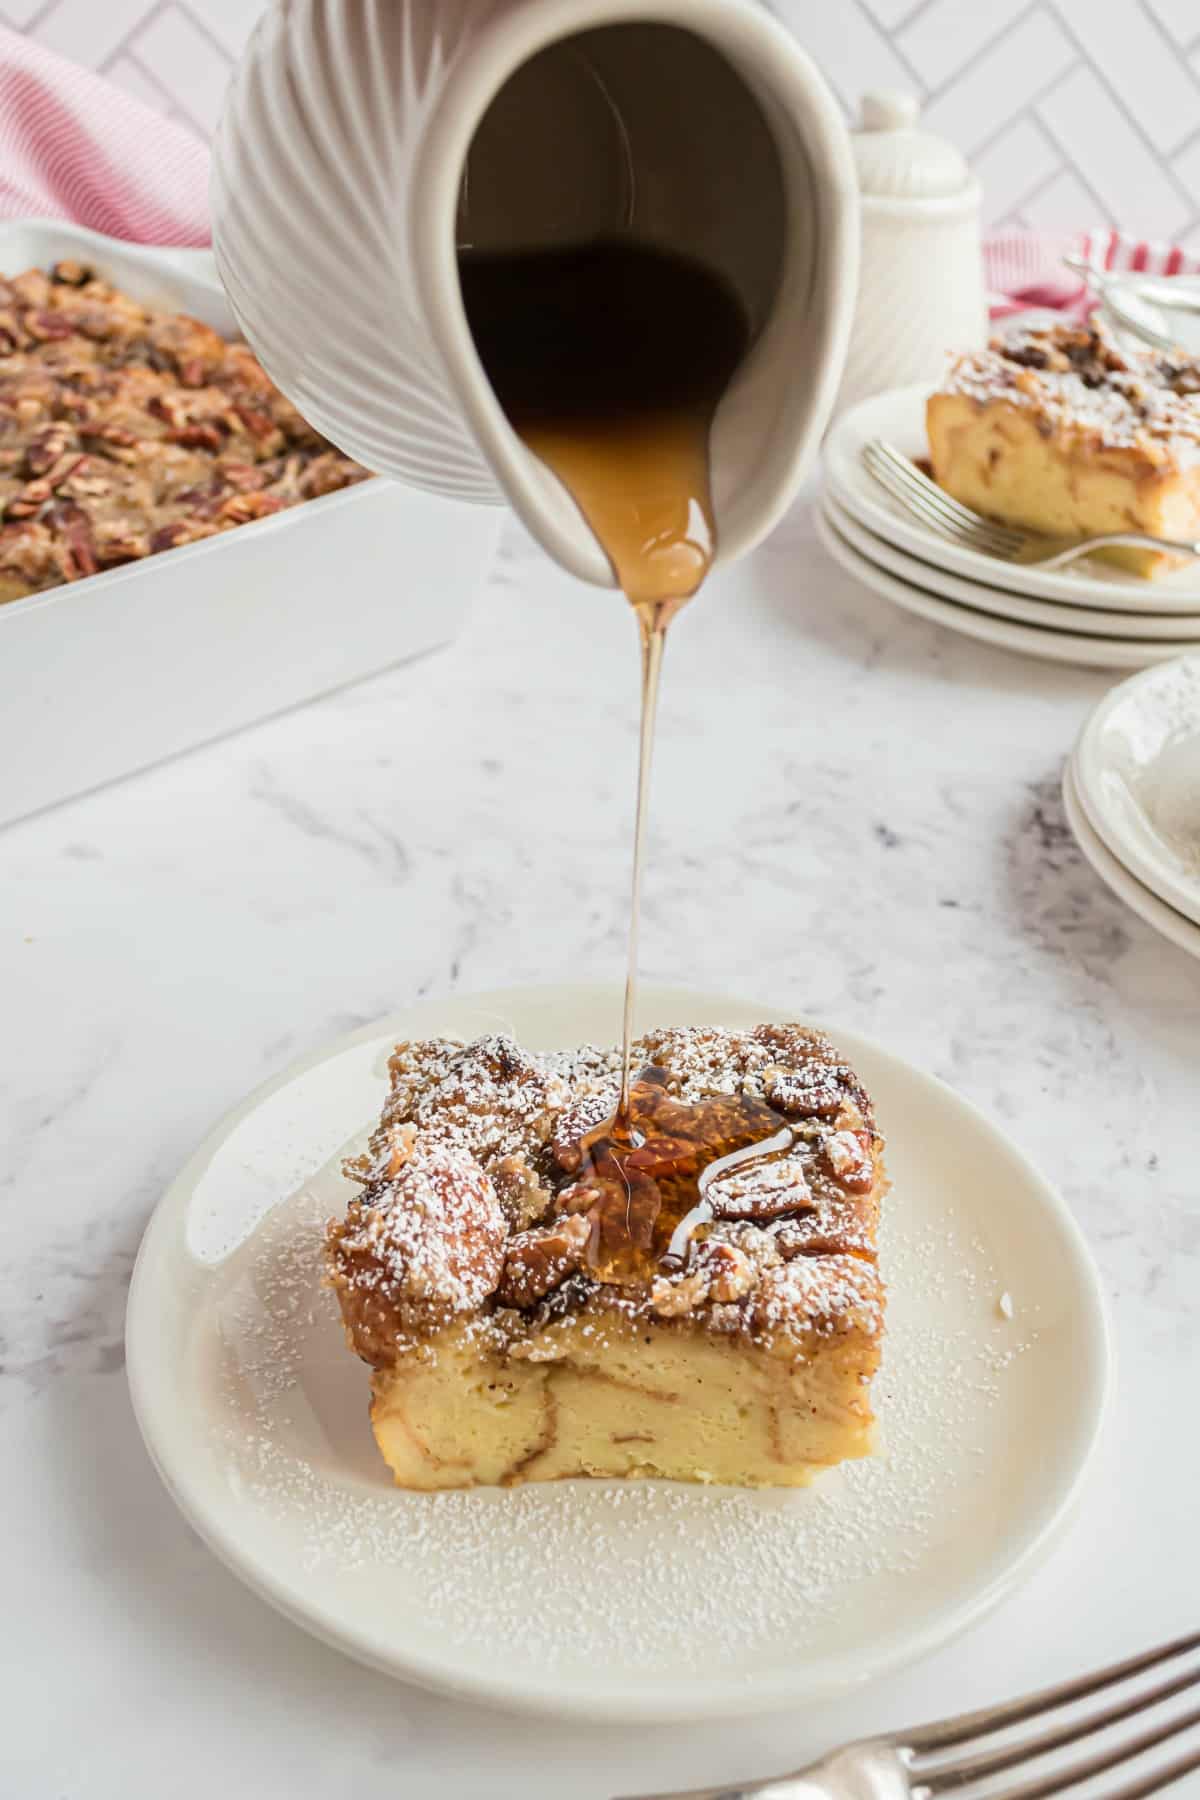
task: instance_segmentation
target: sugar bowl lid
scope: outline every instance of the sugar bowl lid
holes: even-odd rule
[[[873,90],[862,96],[860,128],[850,134],[862,197],[896,200],[941,200],[964,195],[973,185],[969,167],[962,153],[946,139],[919,127],[920,107],[915,96],[900,90]]]

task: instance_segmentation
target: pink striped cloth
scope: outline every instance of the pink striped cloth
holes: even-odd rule
[[[1200,273],[1200,252],[1177,245],[1142,239],[1105,227],[1064,236],[1016,231],[997,233],[984,242],[984,265],[991,317],[998,320],[1025,308],[1046,307],[1082,317],[1092,304],[1086,284],[1062,263],[1063,254],[1074,253],[1098,268],[1166,275]]]
[[[42,48],[19,33],[0,26],[0,218],[47,217],[71,221],[125,240],[162,245],[196,246],[208,244],[208,150],[194,135],[103,78]]]

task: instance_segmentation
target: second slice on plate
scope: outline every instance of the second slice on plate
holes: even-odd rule
[[[390,1062],[391,1089],[368,1152],[348,1168],[362,1191],[328,1233],[328,1262],[352,1349],[373,1367],[371,1421],[378,1444],[400,1486],[431,1489],[585,1476],[652,1476],[753,1486],[802,1485],[821,1469],[871,1450],[870,1383],[879,1363],[885,1296],[875,1257],[884,1154],[867,1094],[826,1037],[796,1025],[765,1025],[745,1032],[682,1026],[650,1033],[635,1045],[642,1070],[632,1092],[633,1135],[618,1142],[605,1132],[618,1100],[620,1053],[597,1049],[531,1054],[503,1035],[463,1044],[440,1038],[400,1044]]]
[[[993,339],[989,348],[956,357],[942,387],[929,398],[926,415],[932,468],[936,481],[955,498],[986,516],[1051,537],[1078,538],[1128,530],[1182,540],[1200,539],[1200,362],[1180,352],[1123,351],[1097,321],[1012,330]],[[1112,548],[1099,553],[1137,574],[1156,579],[1178,568],[1180,560],[1155,550]]]

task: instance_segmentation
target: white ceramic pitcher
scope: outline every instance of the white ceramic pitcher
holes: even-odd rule
[[[459,295],[457,250],[541,247],[619,233],[701,258],[733,280],[750,314],[754,342],[714,420],[711,462],[721,561],[736,557],[764,536],[789,501],[818,442],[837,389],[854,307],[859,232],[854,164],[842,119],[821,77],[795,40],[754,0],[278,0],[261,21],[235,74],[213,157],[214,251],[241,328],[273,379],[320,431],[371,469],[450,496],[509,501],[552,556],[583,579],[612,586],[614,574],[568,493],[507,425],[477,358]]]

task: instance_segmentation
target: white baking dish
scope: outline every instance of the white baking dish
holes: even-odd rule
[[[0,824],[29,813],[445,643],[451,638],[494,548],[500,509],[448,501],[377,478],[251,524],[0,607]],[[0,225],[0,274],[72,257],[88,263],[138,299],[190,313],[231,337],[237,331],[207,251],[145,249],[57,222],[25,221]]]

